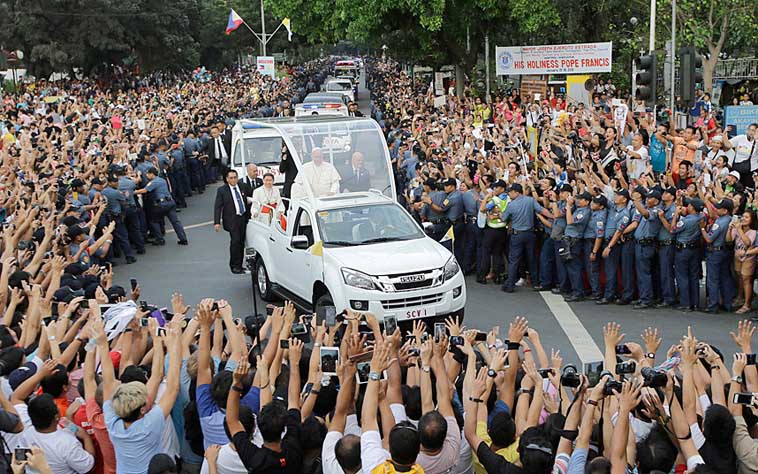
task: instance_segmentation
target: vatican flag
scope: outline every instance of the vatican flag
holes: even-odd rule
[[[309,251],[312,255],[322,257],[323,255],[323,241],[320,240],[314,244],[310,247]]]
[[[292,35],[291,26],[291,22],[290,18],[284,18],[282,21],[282,25],[285,27],[288,32],[288,41],[291,41]]]
[[[447,241],[453,241],[454,243],[454,237],[453,226],[451,225],[449,229],[448,229],[446,233],[440,241],[440,243],[443,243]]]

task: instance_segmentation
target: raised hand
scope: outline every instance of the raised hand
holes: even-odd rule
[[[641,336],[644,343],[646,352],[649,353],[656,353],[661,345],[662,340],[659,336],[658,328],[647,327],[643,332],[642,336]]]
[[[609,322],[605,327],[603,332],[604,340],[606,347],[614,347],[624,340],[625,334],[620,334],[621,327],[618,323],[614,322]]]
[[[730,332],[731,337],[737,346],[745,353],[752,353],[751,346],[752,348],[752,337],[756,329],[749,320],[743,320],[738,323],[738,329],[737,334]]]

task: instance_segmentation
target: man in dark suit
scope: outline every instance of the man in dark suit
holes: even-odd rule
[[[228,170],[231,162],[231,143],[227,146],[225,135],[222,135],[224,129],[217,126],[211,127],[211,136],[207,145],[207,150],[208,160],[211,168],[215,169],[222,178],[226,176]]]
[[[358,104],[354,102],[350,102],[348,109],[349,115],[351,117],[363,117],[363,116],[362,112],[358,109]]]
[[[263,185],[263,181],[258,175],[258,170],[256,165],[252,163],[246,165],[246,176],[242,180],[242,182],[248,185],[253,191],[259,187]]]
[[[341,182],[342,192],[353,192],[368,191],[370,188],[370,175],[364,164],[364,158],[363,154],[359,152],[353,153],[351,162],[352,166],[343,172]]]
[[[229,170],[226,174],[226,184],[217,190],[214,208],[214,228],[217,233],[223,227],[230,235],[230,268],[232,273],[239,274],[245,273],[243,266],[246,227],[250,217],[250,207],[248,199],[252,197],[252,188],[243,182],[239,182],[236,170]]]
[[[280,173],[284,173],[285,177],[282,193],[282,197],[289,199],[291,195],[291,189],[296,177],[298,173],[298,170],[294,161],[285,144],[282,148],[282,153],[279,168]],[[285,201],[285,206],[288,206],[288,201]]]

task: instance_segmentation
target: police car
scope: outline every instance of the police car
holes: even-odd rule
[[[306,102],[295,105],[294,116],[297,117],[319,115],[327,115],[347,117],[348,115],[348,110],[346,105],[340,100],[336,102]]]
[[[326,82],[324,91],[329,92],[337,92],[343,94],[349,102],[355,102],[355,93],[353,87],[353,82],[349,79],[344,79],[332,78]]]

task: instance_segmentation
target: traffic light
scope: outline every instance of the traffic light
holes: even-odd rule
[[[636,86],[635,96],[637,100],[644,100],[647,107],[654,108],[657,96],[656,91],[656,57],[654,53],[639,56],[635,61],[637,71],[635,76]]]
[[[680,95],[683,103],[692,106],[696,99],[695,92],[697,83],[702,83],[703,77],[700,69],[703,63],[701,55],[697,54],[695,48],[691,46],[681,48],[678,52],[679,58],[679,86],[678,95]]]

